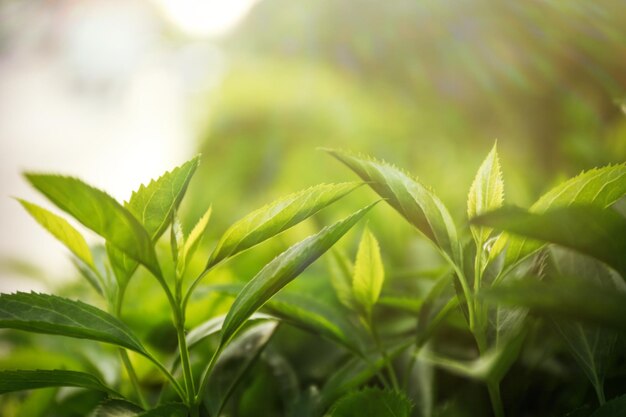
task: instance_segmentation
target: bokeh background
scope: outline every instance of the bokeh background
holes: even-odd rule
[[[470,0],[419,1],[329,0],[81,0],[1,0],[0,9],[0,291],[46,289],[75,278],[66,252],[25,214],[11,196],[27,197],[41,203],[19,175],[22,170],[51,171],[76,175],[124,200],[137,185],[201,152],[203,162],[182,209],[191,223],[212,203],[214,210],[210,235],[215,238],[233,220],[277,196],[321,182],[353,179],[349,172],[316,148],[327,146],[371,154],[401,166],[431,185],[462,222],[466,195],[476,168],[497,139],[510,204],[526,205],[552,184],[585,168],[626,160],[626,120],[624,106],[626,83],[626,1],[543,0],[530,2]],[[398,221],[380,232],[398,266],[414,262],[401,237],[413,233]],[[372,221],[384,222],[393,213],[382,208]]]

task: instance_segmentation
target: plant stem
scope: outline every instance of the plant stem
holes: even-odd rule
[[[499,382],[494,383],[490,381],[486,383],[487,385],[492,406],[493,412],[495,417],[505,417],[503,405],[501,400]]]
[[[135,370],[125,349],[121,348],[119,350],[120,356],[125,367],[130,380],[133,386],[141,406],[145,409],[149,409],[149,406],[142,392],[138,378]]]
[[[202,392],[206,391],[206,386],[208,382],[209,376],[212,370],[217,363],[217,359],[222,350],[222,344],[220,344],[212,356],[207,366],[204,370],[201,377],[199,387],[194,400],[193,404],[196,405],[200,403],[202,396]]]
[[[189,353],[188,347],[186,342],[184,313],[179,310],[176,313],[176,321],[175,325],[177,333],[182,369],[184,378],[187,395],[187,401],[190,406],[194,403],[195,393],[195,389],[192,371],[190,364]]]
[[[394,389],[399,390],[399,385],[397,376],[393,368],[390,363],[390,359],[385,349],[384,349],[378,333],[376,328],[373,323],[371,316],[370,314],[367,320],[368,327],[371,333],[376,344],[377,348],[381,354],[385,362],[385,367],[389,375],[390,380],[392,385]]]

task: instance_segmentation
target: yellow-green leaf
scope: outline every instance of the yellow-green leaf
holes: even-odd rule
[[[20,204],[24,207],[35,220],[69,249],[74,255],[95,271],[94,261],[90,249],[81,233],[71,225],[63,218],[35,204],[19,199]]]
[[[355,298],[369,318],[372,308],[379,298],[384,280],[384,270],[378,242],[370,230],[366,227],[363,233],[359,246],[356,259],[352,285]]]
[[[482,163],[470,188],[468,199],[468,205],[467,209],[468,217],[472,218],[487,211],[493,210],[502,206],[503,200],[503,188],[504,186],[495,143],[492,149],[486,158]],[[491,232],[491,228],[471,226],[471,231],[478,249],[482,247],[483,243],[487,241]]]

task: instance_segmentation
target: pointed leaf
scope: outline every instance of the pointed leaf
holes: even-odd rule
[[[590,170],[568,180],[551,189],[532,205],[529,211],[533,213],[541,213],[554,208],[573,204],[586,205],[591,205],[601,208],[607,208],[626,194],[626,164],[619,164]],[[511,238],[508,234],[504,233],[497,238],[490,255],[492,260],[496,257],[506,248],[503,271],[509,270],[519,262],[543,246],[541,242],[534,241],[530,239],[519,237]]]
[[[75,387],[104,392],[120,397],[120,395],[110,388],[105,385],[102,381],[93,375],[81,372],[64,370],[20,370],[16,371],[0,371],[0,394],[17,391],[35,389],[53,387]]]
[[[611,209],[602,209],[592,206],[570,206],[553,209],[540,214],[534,214],[520,209],[504,208],[477,217],[472,222],[517,234],[534,239],[558,244],[591,256],[603,261],[617,270],[626,280],[626,238],[626,219]]]
[[[90,268],[95,269],[94,262],[89,247],[81,234],[63,218],[41,207],[23,200],[19,199],[20,203],[38,223],[46,229],[62,243],[79,259]]]
[[[208,266],[215,265],[224,259],[232,256],[284,231],[309,217],[357,188],[361,184],[354,183],[326,184],[321,184],[287,196],[273,202],[249,214],[231,226],[220,239],[208,262]]]
[[[430,190],[420,183],[398,169],[386,163],[369,158],[360,158],[351,154],[334,150],[328,150],[328,152],[351,169],[394,208],[408,221],[427,237],[436,244],[447,257],[458,266],[462,265],[461,249],[455,225],[447,209],[438,197]]]
[[[355,298],[364,310],[367,316],[370,317],[373,306],[377,302],[381,292],[384,280],[384,271],[378,242],[368,228],[365,228],[360,242],[354,267],[353,288]]]
[[[25,174],[31,184],[61,209],[71,215],[84,225],[104,238],[133,259],[143,264],[157,276],[161,274],[152,242],[147,232],[132,214],[106,193],[90,186],[75,178],[54,175],[32,174]]]
[[[331,282],[337,297],[341,304],[351,310],[355,309],[356,305],[352,288],[353,266],[351,262],[344,253],[337,250],[332,250],[329,258],[329,267]]]
[[[262,306],[275,294],[304,270],[309,265],[325,252],[363,217],[376,203],[374,203],[354,213],[348,217],[330,226],[326,227],[316,234],[305,239],[282,253],[263,268],[244,288],[235,300],[226,318],[222,332],[221,345],[225,345],[247,319],[251,315]]]
[[[468,217],[472,218],[487,211],[493,210],[502,206],[503,200],[503,191],[504,185],[497,153],[496,144],[486,158],[482,163],[470,188],[468,199],[468,205],[467,209]],[[483,243],[487,241],[491,232],[489,228],[471,226],[471,231],[476,243],[477,248],[482,248]]]
[[[182,272],[195,252],[206,230],[212,211],[212,207],[209,207],[208,209],[198,221],[184,241],[184,242],[178,263],[180,266]]]
[[[145,354],[145,350],[141,343],[126,325],[116,318],[99,309],[84,303],[52,295],[32,293],[17,293],[15,294],[0,294],[0,328],[9,328],[38,333],[61,335],[70,337],[94,340],[112,344],[130,349]]]
[[[144,226],[150,237],[154,240],[161,236],[169,224],[171,220],[172,213],[180,203],[191,179],[199,163],[200,156],[196,156],[195,158],[153,180],[147,185],[141,185],[138,190],[133,193],[125,206],[140,222]]]
[[[413,405],[401,391],[382,390],[378,388],[365,388],[363,390],[351,393],[345,396],[336,403],[328,415],[330,417],[410,417]]]

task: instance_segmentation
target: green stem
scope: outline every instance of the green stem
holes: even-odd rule
[[[492,409],[495,417],[505,417],[503,405],[501,399],[499,383],[488,382],[487,385],[492,406]]]
[[[397,376],[395,371],[390,363],[390,359],[386,351],[383,347],[382,343],[376,328],[373,323],[371,315],[367,319],[367,324],[371,334],[379,351],[385,362],[385,367],[389,376],[392,385],[394,389],[399,390],[399,385]]]
[[[184,325],[185,321],[184,314],[180,311],[176,311],[176,328],[178,340],[180,357],[187,395],[187,401],[190,406],[194,403],[195,389],[192,371],[190,364],[189,351],[186,340],[185,329]]]
[[[125,367],[130,380],[133,386],[141,406],[145,409],[149,409],[149,406],[142,392],[138,378],[135,370],[125,349],[121,348],[119,350],[120,356]]]
[[[222,344],[220,344],[212,356],[207,366],[204,370],[200,380],[200,385],[194,400],[193,405],[199,404],[202,399],[202,394],[206,389],[208,382],[208,378],[210,374],[217,362],[217,359],[222,350]]]

